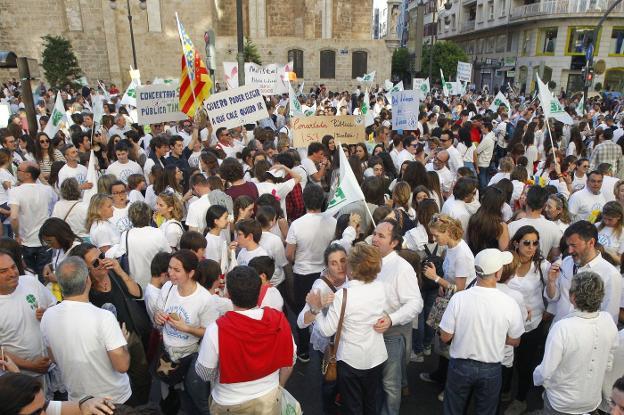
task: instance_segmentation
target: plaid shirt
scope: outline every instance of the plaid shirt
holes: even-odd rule
[[[617,177],[623,172],[624,164],[624,157],[622,153],[622,148],[617,144],[610,140],[606,140],[594,148],[591,155],[590,164],[592,170],[594,170],[602,163],[609,163],[612,167],[614,176]]]
[[[306,213],[305,206],[303,200],[301,183],[297,183],[291,192],[287,196],[285,201],[286,207],[286,212],[289,224],[290,223],[302,216]]]

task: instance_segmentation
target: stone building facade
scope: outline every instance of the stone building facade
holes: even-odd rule
[[[351,87],[356,84],[354,70],[377,71],[377,80],[390,79],[392,49],[382,40],[372,40],[372,0],[244,0],[244,32],[257,46],[263,63],[286,63],[290,57],[308,85],[324,83],[330,88]],[[129,82],[128,70],[132,62],[132,54],[126,4],[124,0],[117,0],[115,11],[110,6],[111,0],[2,0],[0,4],[0,50],[11,50],[19,56],[25,56],[41,60],[42,42],[41,37],[47,34],[64,36],[71,41],[81,67],[90,83],[100,79],[113,82],[123,87]],[[145,10],[141,9],[139,0],[130,0],[138,65],[143,80],[150,80],[156,77],[179,77],[181,51],[175,20],[176,11],[196,47],[205,58],[204,33],[212,28],[216,35],[216,81],[224,85],[222,61],[236,61],[236,0],[145,0]]]

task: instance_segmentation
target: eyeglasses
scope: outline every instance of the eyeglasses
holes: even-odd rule
[[[523,246],[528,247],[532,246],[535,247],[539,246],[539,241],[533,241],[525,240],[521,242]]]
[[[42,144],[48,143],[51,141],[49,140],[40,140],[39,142]]]
[[[439,141],[442,142],[440,143],[450,141],[450,139],[442,139],[440,137]]]
[[[96,269],[100,267],[101,263],[105,258],[105,254],[104,253],[100,253],[100,254],[91,264],[92,268]]]
[[[127,194],[127,191],[126,190],[122,191],[112,192],[112,195],[120,195]]]

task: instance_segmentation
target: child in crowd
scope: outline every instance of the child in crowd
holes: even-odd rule
[[[165,252],[158,252],[152,260],[150,268],[151,274],[151,280],[146,286],[144,292],[144,299],[147,312],[153,324],[153,318],[154,314],[158,309],[158,302],[161,287],[169,280],[168,272],[169,262],[172,254]]]
[[[129,204],[139,201],[144,202],[145,198],[143,194],[146,188],[146,182],[145,177],[141,174],[133,174],[128,177],[128,184],[129,194],[128,198],[129,200]]]
[[[262,283],[258,300],[258,306],[261,308],[266,307],[270,307],[280,311],[282,311],[284,301],[278,289],[272,286],[270,282],[275,268],[273,259],[267,256],[257,256],[250,260],[249,266],[256,270],[261,279]]]
[[[237,256],[237,261],[238,265],[248,265],[250,260],[255,257],[268,255],[265,249],[259,245],[262,234],[262,228],[259,222],[254,219],[244,219],[236,224],[236,241],[231,244],[241,248]]]

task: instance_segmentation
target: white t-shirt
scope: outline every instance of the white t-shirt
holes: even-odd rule
[[[305,169],[307,180],[307,181],[311,181],[317,183],[311,177],[312,175],[317,173],[319,171],[318,170],[314,162],[310,159],[306,157],[306,158],[302,159],[301,164],[301,166]]]
[[[154,190],[153,185],[149,185],[146,190],[145,197],[145,201],[152,210],[155,210],[156,205],[157,201],[157,196]]]
[[[248,265],[250,260],[256,257],[263,256],[268,256],[267,252],[262,246],[258,245],[259,246],[255,249],[249,252],[246,248],[242,248],[239,252],[237,256],[237,261],[238,265]]]
[[[615,201],[615,197],[614,190],[615,186],[619,180],[617,177],[610,176],[604,175],[603,177],[603,181],[601,189],[601,192],[607,202],[611,201]]]
[[[453,198],[446,201],[443,206],[441,212],[442,214],[446,214],[453,218],[458,220],[461,224],[465,235],[466,235],[469,221],[471,214],[468,208],[466,203],[462,200],[457,200]]]
[[[17,181],[16,177],[11,174],[7,169],[0,169],[0,205],[8,202],[9,198],[9,190],[17,185]],[[4,182],[8,182],[11,184],[11,188],[5,189],[3,185]]]
[[[66,387],[71,401],[77,401],[88,395],[106,397],[110,397],[113,402],[119,404],[126,402],[132,394],[128,374],[115,371],[107,352],[115,350],[127,345],[116,317],[111,312],[96,307],[90,303],[63,300],[65,301],[46,311],[41,322],[41,329],[45,345],[51,349],[55,361],[62,373],[62,380]]]
[[[454,335],[450,348],[450,357],[457,359],[469,359],[487,363],[499,363],[503,361],[507,336],[514,339],[520,338],[524,331],[524,325],[520,309],[515,300],[498,289],[474,286],[469,289],[458,292],[451,297],[440,324],[440,328],[444,331]]]
[[[503,179],[509,179],[510,177],[510,173],[508,172],[497,172],[490,180],[488,183],[488,186],[492,186],[492,185],[496,184]]]
[[[135,189],[131,190],[130,191],[128,197],[128,205],[130,205],[135,202],[145,202],[145,198],[141,192]]]
[[[19,277],[18,285],[12,294],[0,295],[0,342],[6,352],[14,354],[23,359],[32,360],[48,353],[43,346],[40,325],[34,314],[38,308],[47,309],[57,303],[51,292],[39,282],[35,276],[29,275],[24,275]]]
[[[160,252],[171,252],[171,248],[162,231],[156,228],[149,226],[134,228],[122,233],[117,251],[119,256],[126,254],[126,237],[127,235],[128,251],[129,251],[128,260],[130,270],[129,274],[144,290],[151,278],[151,262],[156,254]]]
[[[288,264],[285,254],[284,246],[280,237],[271,232],[263,231],[262,236],[259,243],[261,247],[263,247],[267,253],[275,262],[275,271],[270,281],[272,286],[277,286],[285,279],[283,267]]]
[[[133,226],[128,216],[128,211],[130,204],[129,202],[124,208],[118,208],[113,205],[113,216],[109,220],[117,230],[120,234],[129,229]]]
[[[462,239],[454,248],[447,247],[446,254],[443,264],[444,274],[444,279],[451,283],[455,283],[457,277],[461,277],[466,278],[465,286],[468,286],[476,276],[475,267],[474,256],[471,251],[466,242]]]
[[[524,303],[531,313],[529,321],[525,319],[525,329],[528,333],[538,327],[542,319],[545,310],[543,294],[544,289],[547,282],[550,265],[549,261],[543,260],[540,265],[541,271],[535,265],[533,261],[527,274],[522,277],[515,276],[507,282],[507,286],[512,289],[521,293],[524,299]]]
[[[89,234],[90,239],[92,244],[99,248],[106,246],[112,247],[119,244],[120,238],[120,234],[111,222],[107,221],[95,221],[91,226]]]
[[[571,186],[572,188],[572,192],[578,191],[584,188],[586,184],[587,178],[586,174],[579,178],[576,174],[571,175],[573,178]]]
[[[190,228],[197,228],[200,233],[203,233],[206,226],[206,214],[211,205],[207,193],[198,199],[191,203],[188,208],[186,220],[186,225]]]
[[[115,175],[117,179],[122,181],[127,184],[128,177],[132,174],[139,174],[143,175],[143,170],[138,163],[128,159],[128,163],[123,164],[118,161],[116,161],[107,167],[106,174],[111,174]]]
[[[296,184],[295,179],[290,179],[285,182],[281,183],[273,183],[265,182],[257,183],[256,186],[258,190],[258,195],[267,194],[272,194],[278,197],[280,202],[280,206],[284,215],[286,215],[286,198],[291,191],[292,191]]]
[[[572,194],[569,199],[568,204],[568,208],[572,218],[573,222],[581,220],[588,220],[592,216],[596,216],[602,209],[606,201],[602,193],[594,194],[586,188]]]
[[[295,260],[293,267],[293,272],[297,274],[304,275],[318,273],[322,271],[324,267],[323,253],[329,243],[333,240],[337,220],[330,216],[319,213],[307,213],[292,223],[289,229],[286,240],[287,244],[296,245]]]
[[[143,295],[147,313],[153,324],[154,322],[154,315],[157,310],[159,305],[158,302],[160,297],[161,289],[149,283],[143,288]]]
[[[528,225],[532,226],[539,232],[540,238],[540,248],[541,254],[545,257],[547,257],[552,248],[559,248],[561,238],[563,234],[559,226],[554,222],[548,220],[542,216],[538,218],[523,218],[510,223],[508,224],[510,238],[512,238],[520,227]]]
[[[178,221],[174,219],[169,219],[164,222],[160,225],[160,229],[165,236],[171,248],[179,249],[180,240],[184,232],[182,224]]]
[[[166,314],[172,315],[176,314],[178,318],[190,326],[199,327],[207,327],[218,318],[217,304],[210,292],[199,284],[196,284],[196,288],[194,292],[186,297],[179,296],[177,284],[172,286],[172,282],[166,282],[161,289],[159,303]],[[168,350],[178,348],[186,348],[198,345],[201,339],[191,334],[179,331],[168,324],[165,324],[162,331],[164,343]]]
[[[51,216],[65,220],[75,234],[80,237],[87,237],[88,233],[85,227],[88,209],[88,205],[80,201],[72,200],[65,200],[61,199],[56,202]]]
[[[473,160],[475,149],[476,151],[476,146],[473,142],[470,147],[468,147],[462,142],[458,143],[458,144],[456,148],[462,157],[463,162],[466,163],[474,163],[474,158]]]
[[[528,314],[528,311],[524,301],[523,295],[519,292],[511,288],[506,284],[497,283],[496,286],[497,289],[510,296],[518,305],[521,312],[522,320],[526,322]],[[514,354],[514,347],[509,345],[505,345],[505,349],[504,358],[502,362],[502,365],[508,368],[511,368],[513,364]]]
[[[612,252],[616,253],[620,255],[624,252],[624,230],[621,231],[619,236],[614,236],[614,228],[610,227],[605,227],[598,231],[598,242],[606,249]],[[595,225],[598,227],[598,224]]]
[[[27,247],[40,247],[41,243],[38,236],[39,230],[45,221],[49,216],[51,207],[50,206],[53,201],[52,195],[48,190],[49,187],[38,183],[25,183],[13,188],[9,192],[9,206],[16,205],[19,207],[19,234],[23,241],[23,245]]]
[[[259,308],[270,307],[277,310],[282,311],[284,303],[284,301],[278,289],[272,286],[267,289],[267,290]]]
[[[215,235],[208,233],[205,235],[207,242],[205,253],[205,258],[213,260],[220,263],[225,251],[227,252],[228,248],[228,242],[226,237],[224,233],[228,231],[224,229],[219,235]]]
[[[70,167],[69,165],[65,164],[60,170],[58,174],[58,186],[60,187],[63,182],[67,179],[72,177],[76,179],[80,185],[86,182],[87,176],[87,168],[79,163],[75,168]]]

